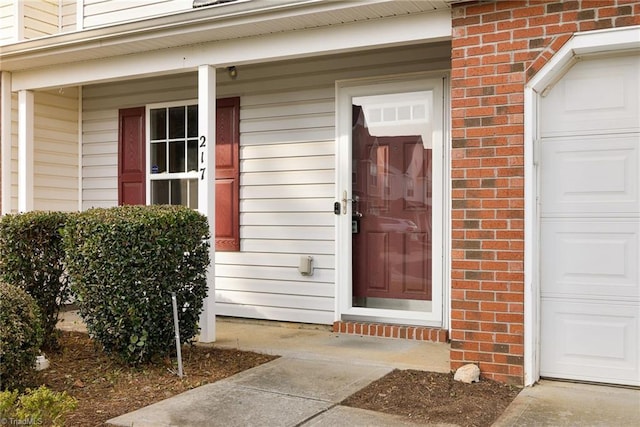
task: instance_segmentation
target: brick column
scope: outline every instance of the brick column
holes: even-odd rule
[[[523,384],[524,328],[524,156],[524,85],[576,32],[635,25],[640,25],[640,1],[595,1],[582,0],[557,2],[529,1],[468,2],[453,4],[452,73],[452,253],[451,368],[455,369],[466,363],[478,363],[484,377],[519,385]]]

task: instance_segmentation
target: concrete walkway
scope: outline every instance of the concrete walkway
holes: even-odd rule
[[[598,426],[607,427],[635,427],[640,426],[640,390],[627,388],[598,385],[543,380],[534,386],[523,389],[501,417],[492,425],[496,427],[573,426],[588,427]]]
[[[340,401],[387,373],[391,368],[346,363],[338,364],[330,361],[297,359],[286,356],[263,365],[243,372],[227,379],[192,390],[109,421],[111,425],[122,426],[151,427],[179,426],[183,427],[218,426],[234,427],[257,426],[362,426],[371,425],[382,426],[415,425],[400,417],[336,406]]]
[[[375,412],[339,406],[342,400],[396,368],[417,369],[445,372],[449,370],[449,345],[421,342],[334,334],[327,327],[311,328],[299,325],[251,322],[223,321],[217,323],[217,336],[216,347],[242,349],[283,356],[278,359],[215,383],[203,386],[122,416],[109,420],[109,424],[120,426],[182,426],[222,426],[229,427],[260,426],[413,426],[418,425],[404,418]]]

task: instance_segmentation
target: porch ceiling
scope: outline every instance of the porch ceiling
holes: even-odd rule
[[[370,0],[366,2],[309,0],[297,1],[252,0],[222,7],[196,9],[173,15],[46,37],[0,47],[0,71],[20,71],[64,64],[185,46],[191,46],[214,41],[223,41],[298,31],[393,17],[426,13],[450,8],[449,2],[441,0],[431,1],[412,1]]]

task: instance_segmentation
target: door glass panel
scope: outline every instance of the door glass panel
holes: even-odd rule
[[[352,190],[353,198],[352,239],[352,297],[353,307],[360,307],[418,311],[431,311],[432,289],[432,160],[430,112],[431,91],[355,97],[352,100]]]

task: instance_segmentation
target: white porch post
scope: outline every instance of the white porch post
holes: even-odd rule
[[[11,74],[3,70],[0,77],[0,108],[1,114],[0,121],[1,127],[0,142],[1,146],[0,151],[1,164],[0,165],[1,174],[0,178],[1,186],[1,213],[4,214],[11,212],[11,150],[12,140],[11,117],[12,113],[11,80]]]
[[[19,212],[33,211],[34,206],[33,182],[34,170],[34,95],[33,91],[25,90],[20,90],[18,96],[18,200],[18,208]]]
[[[216,119],[216,72],[215,67],[208,65],[200,65],[198,69],[198,95],[199,159],[198,210],[208,217],[210,234],[210,254],[211,264],[207,272],[207,280],[208,294],[204,301],[203,309],[200,319],[200,342],[214,342],[216,337],[215,330],[215,202],[215,145],[216,137],[215,133]]]

